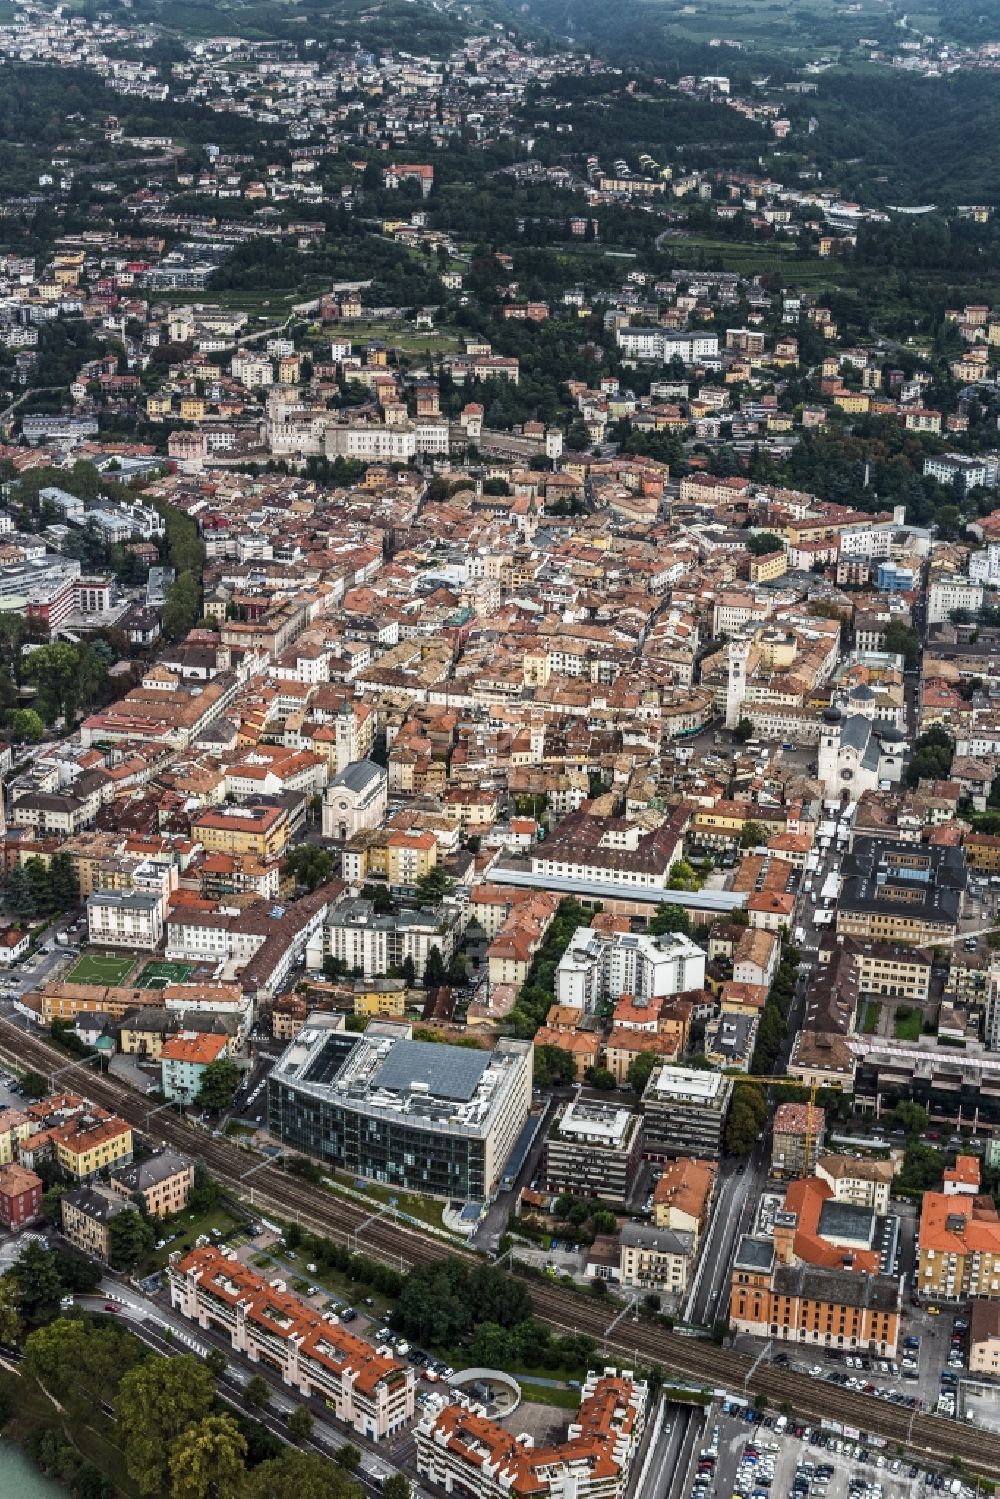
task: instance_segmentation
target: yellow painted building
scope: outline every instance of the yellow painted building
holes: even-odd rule
[[[31,1122],[26,1116],[13,1109],[8,1109],[0,1112],[0,1165],[10,1165],[16,1158],[16,1147],[31,1133]]]
[[[56,1135],[53,1141],[57,1163],[79,1180],[87,1180],[102,1170],[131,1161],[133,1152],[132,1127],[118,1117],[97,1122],[90,1128],[78,1129],[72,1126]]]
[[[354,1014],[362,1016],[403,1018],[405,1010],[407,987],[403,979],[379,979],[358,983],[354,989]]]
[[[387,876],[390,887],[413,886],[437,864],[437,840],[431,832],[404,831],[391,834],[387,841]]]

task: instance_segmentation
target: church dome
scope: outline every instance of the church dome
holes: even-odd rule
[[[823,717],[824,722],[831,725],[836,725],[841,723],[842,719],[842,714],[840,709],[834,704],[832,704],[824,710]]]

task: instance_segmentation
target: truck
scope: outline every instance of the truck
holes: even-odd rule
[[[793,938],[795,945],[800,948],[803,946],[806,940],[806,932],[803,927],[799,926],[794,929]]]

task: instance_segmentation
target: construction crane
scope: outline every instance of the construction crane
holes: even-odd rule
[[[816,1130],[815,1119],[815,1110],[819,1084],[815,1081],[809,1088],[805,1141],[803,1159],[804,1174],[808,1174],[810,1167],[810,1159]],[[734,1082],[744,1081],[766,1085],[803,1086],[794,1078],[787,1076],[770,1076],[746,1074],[733,1074]]]

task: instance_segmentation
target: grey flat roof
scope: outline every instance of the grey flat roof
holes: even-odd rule
[[[406,1092],[415,1083],[425,1084],[430,1094],[435,1097],[465,1101],[473,1097],[490,1062],[490,1052],[420,1041],[400,1040],[395,1043],[372,1080],[372,1086],[394,1092]]]
[[[769,1271],[774,1261],[774,1246],[772,1240],[745,1236],[739,1244],[733,1268],[759,1271]]]
[[[535,874],[530,871],[510,868],[501,864],[491,867],[488,880],[492,883],[547,890],[555,893],[604,899],[610,898],[655,905],[662,901],[693,909],[724,915],[746,906],[748,895],[743,892],[704,890],[696,892],[672,891],[598,881],[579,881],[565,877]]]
[[[876,1217],[873,1209],[862,1205],[838,1201],[831,1199],[822,1204],[818,1226],[820,1235],[835,1242],[847,1240],[871,1246],[874,1242]]]

